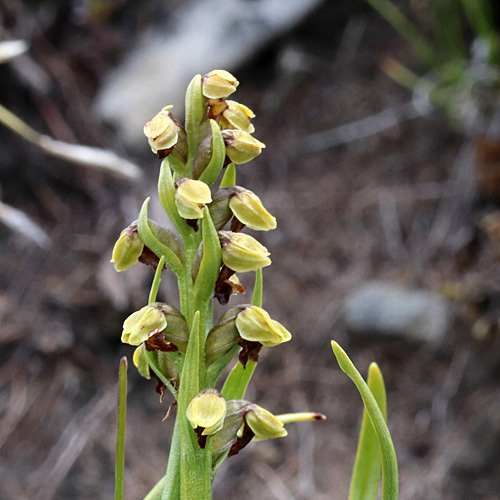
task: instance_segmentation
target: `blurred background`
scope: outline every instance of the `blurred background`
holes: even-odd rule
[[[235,98],[255,111],[256,137],[268,146],[258,159],[238,169],[238,183],[257,193],[278,221],[278,229],[258,237],[271,251],[274,265],[264,271],[266,309],[292,332],[294,341],[263,353],[248,398],[275,413],[314,410],[326,414],[328,421],[291,425],[288,438],[253,444],[223,465],[215,481],[215,499],[345,499],[347,495],[362,411],[361,400],[350,380],[338,369],[328,342],[334,338],[345,348],[363,375],[375,360],[386,377],[389,422],[399,459],[402,500],[497,500],[500,487],[500,343],[498,327],[500,308],[500,121],[498,97],[500,12],[496,0],[407,0],[398,2],[351,0],[81,0],[57,1],[0,0],[0,41],[25,40],[26,44],[0,47],[0,253],[0,499],[108,499],[113,496],[114,452],[118,363],[121,356],[131,357],[133,349],[120,343],[122,320],[146,302],[153,271],[141,265],[118,275],[108,261],[121,229],[136,219],[145,196],[154,196],[159,165],[142,134],[142,125],[166,104],[182,119],[184,90],[192,76],[218,67],[232,71],[241,83]],[[142,379],[133,367],[129,371],[129,401],[126,456],[126,499],[142,498],[165,472],[172,420],[162,421],[172,400],[159,401],[154,382]],[[176,305],[174,277],[166,273],[159,299]],[[162,211],[153,200],[152,217],[162,223]],[[99,149],[81,150],[67,145],[83,145]]]

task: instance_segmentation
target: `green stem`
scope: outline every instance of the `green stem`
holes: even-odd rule
[[[124,457],[125,435],[126,417],[127,395],[127,360],[124,356],[120,361],[119,370],[119,385],[118,408],[118,423],[117,428],[116,451],[115,480],[115,500],[123,500],[124,480]]]

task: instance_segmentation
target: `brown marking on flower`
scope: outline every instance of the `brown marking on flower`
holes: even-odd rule
[[[162,332],[157,332],[150,336],[145,342],[145,346],[147,351],[153,351],[158,350],[164,352],[174,352],[178,351],[178,347],[173,343],[166,340]]]
[[[241,437],[238,437],[234,443],[231,447],[229,452],[228,457],[233,456],[239,453],[252,439],[255,435],[249,426],[245,422],[242,433]]]
[[[260,342],[250,341],[241,338],[236,341],[242,348],[239,354],[239,360],[245,369],[248,360],[258,362],[259,355],[262,345]]]
[[[233,232],[239,232],[246,226],[234,216],[231,221],[231,223],[230,230]]]
[[[199,426],[195,429],[195,432],[198,439],[198,443],[201,449],[205,449],[206,445],[207,436],[206,435],[202,435],[202,433],[204,430],[204,428]]]

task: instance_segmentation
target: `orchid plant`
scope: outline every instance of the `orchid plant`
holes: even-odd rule
[[[325,419],[321,413],[311,412],[276,415],[245,398],[246,390],[257,365],[262,349],[275,347],[291,339],[291,333],[262,308],[263,290],[262,269],[271,264],[270,253],[258,240],[243,231],[246,227],[260,232],[276,229],[276,221],[255,193],[236,184],[236,166],[248,163],[261,153],[265,145],[254,137],[253,112],[242,104],[228,99],[240,84],[233,75],[223,70],[215,70],[203,76],[196,75],[188,86],[186,96],[186,118],[184,127],[171,113],[172,105],[164,108],[143,128],[151,148],[161,161],[158,188],[159,199],[175,231],[148,218],[149,198],[145,200],[137,220],[124,229],[115,245],[111,261],[117,271],[123,271],[140,262],[154,267],[155,273],[147,304],[124,320],[121,341],[135,347],[133,362],[142,376],[157,379],[157,392],[173,394],[177,411],[166,473],[146,496],[146,500],[208,500],[212,498],[212,485],[215,474],[224,460],[240,452],[250,441],[280,438],[288,435],[285,426],[293,422]],[[356,463],[351,490],[359,492],[352,500],[375,498],[382,468],[384,499],[397,499],[397,470],[394,452],[384,417],[385,393],[380,373],[374,365],[367,386],[342,349],[335,342],[332,346],[342,368],[355,382],[362,394],[366,410],[358,453],[363,459]],[[116,499],[123,499],[123,489],[126,375],[126,361],[122,361],[120,372],[120,402],[117,451]],[[226,306],[232,295],[245,293],[237,274],[255,272],[255,279],[250,303],[231,307],[214,322],[213,301]],[[177,278],[180,309],[157,300],[162,273],[168,266]],[[225,369],[235,361],[231,371]]]

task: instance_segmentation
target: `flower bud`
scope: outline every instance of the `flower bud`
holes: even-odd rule
[[[220,395],[216,389],[212,388],[208,388],[196,396],[190,403],[186,411],[186,416],[194,429],[202,428],[201,436],[206,436],[214,434],[221,429],[223,425],[227,407],[225,399]]]
[[[251,236],[243,233],[236,233],[229,231],[219,231],[219,237],[222,247],[222,259],[225,265],[236,272],[241,272],[254,271],[271,264],[270,253],[267,249]]]
[[[205,357],[207,367],[230,351],[237,343],[240,335],[236,327],[236,320],[237,314],[241,311],[241,307],[237,307],[229,310],[221,317],[217,325],[212,328],[209,333],[206,340]]]
[[[276,219],[266,210],[258,196],[251,191],[246,189],[236,193],[230,200],[229,206],[232,211],[238,220],[253,230],[268,231],[276,228]]]
[[[231,218],[232,214],[231,210],[229,207],[229,202],[234,193],[234,187],[222,187],[213,195],[213,200],[208,206],[212,220],[216,229],[221,230]]]
[[[199,179],[203,172],[204,172],[210,161],[212,156],[212,136],[210,135],[203,140],[197,150],[194,158],[193,163],[192,169],[193,179]]]
[[[210,189],[207,184],[201,181],[185,178],[179,180],[177,189],[175,195],[175,202],[180,216],[186,219],[198,219],[204,216],[205,205],[212,201]]]
[[[144,245],[138,233],[136,221],[122,231],[119,238],[115,244],[113,249],[111,263],[113,263],[116,271],[124,271],[137,263],[144,250]]]
[[[160,111],[155,117],[144,126],[144,133],[147,138],[152,151],[156,154],[159,152],[173,148],[177,142],[178,138],[178,126],[169,111],[173,106],[167,106]]]
[[[249,133],[253,133],[255,129],[250,120],[256,116],[253,111],[246,106],[235,101],[229,100],[226,101],[227,107],[222,113],[219,120],[220,129],[238,129]]]
[[[236,319],[236,326],[241,337],[246,340],[252,342],[258,342],[265,346],[276,346],[291,339],[291,335],[289,331],[278,322],[272,319],[264,309],[256,306],[250,306],[239,313]]]
[[[230,160],[235,164],[243,164],[249,162],[257,156],[261,154],[262,149],[266,147],[264,143],[256,139],[247,132],[240,130],[225,129],[221,132],[225,142],[226,148],[226,153]]]
[[[204,96],[211,99],[225,98],[235,92],[239,84],[238,80],[230,73],[224,70],[214,70],[206,74],[202,79],[202,91]]]
[[[156,304],[152,304],[144,307],[131,315],[124,321],[121,339],[122,343],[127,343],[131,345],[138,346],[152,336],[164,330],[168,324],[164,314]]]
[[[287,432],[282,422],[278,418],[268,411],[261,407],[253,403],[250,410],[245,415],[245,421],[255,435],[255,439],[263,440],[277,438],[286,436]]]
[[[149,365],[146,358],[144,350],[144,344],[140,344],[135,350],[133,356],[133,362],[139,372],[144,378],[149,379],[151,378]]]

